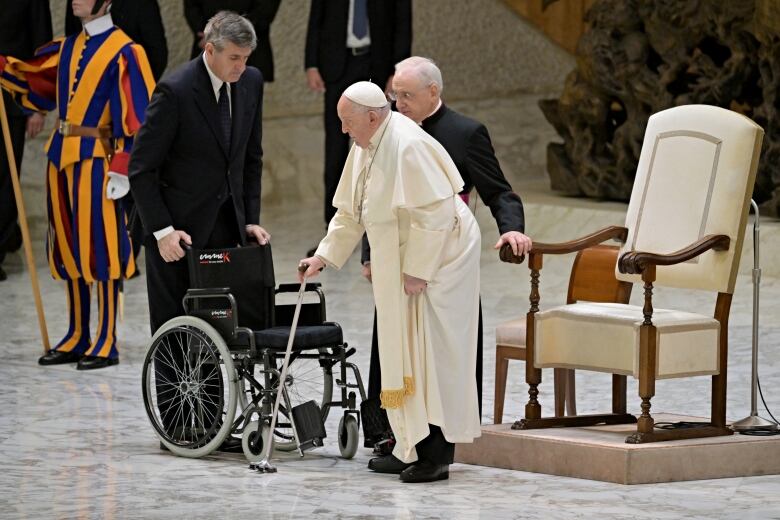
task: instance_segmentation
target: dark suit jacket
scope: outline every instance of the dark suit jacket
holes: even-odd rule
[[[203,31],[209,19],[218,12],[224,10],[233,11],[246,17],[254,26],[257,38],[257,47],[248,60],[248,64],[261,70],[265,82],[272,82],[274,78],[274,67],[272,51],[270,40],[270,26],[274,19],[280,6],[281,0],[184,0],[184,11],[187,22],[194,35],[194,41],[191,54],[193,58],[201,53],[202,49],[198,46],[199,38],[196,33]]]
[[[395,64],[411,55],[412,25],[411,0],[368,0],[367,6],[371,44],[371,80],[383,89],[388,78],[393,74]],[[344,72],[347,57],[346,44],[349,4],[349,0],[312,0],[307,32],[305,52],[305,68],[317,67],[324,81],[330,83],[338,81]]]
[[[229,152],[220,131],[217,103],[203,59],[199,56],[170,74],[157,85],[147,110],[145,122],[135,138],[129,168],[131,189],[146,233],[146,244],[155,242],[152,233],[170,225],[191,235],[194,248],[201,248],[207,240],[220,207],[231,196],[240,234],[245,243],[245,224],[259,224],[262,157],[261,135],[263,79],[261,73],[253,67],[248,67],[238,82],[231,85],[232,115],[232,138]]]
[[[422,122],[422,128],[438,141],[450,155],[465,183],[463,192],[469,193],[475,187],[482,201],[489,207],[501,234],[511,231],[524,232],[524,211],[520,197],[513,192],[502,171],[495,154],[487,129],[482,123],[458,113],[442,104],[439,110]],[[369,261],[368,244],[364,237],[363,243],[362,262]]]
[[[157,0],[113,0],[110,11],[114,24],[125,32],[132,40],[143,48],[147,55],[155,81],[160,79],[167,65],[168,52],[164,29]],[[68,0],[67,5],[65,23],[65,34],[69,35],[82,30],[81,21],[72,14],[72,0]]]

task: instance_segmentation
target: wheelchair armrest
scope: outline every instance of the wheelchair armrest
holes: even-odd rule
[[[277,287],[276,293],[298,292],[300,288],[300,284],[294,283],[282,283]],[[314,291],[321,287],[321,282],[306,282],[305,292]]]

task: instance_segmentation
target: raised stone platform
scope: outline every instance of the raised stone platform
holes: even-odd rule
[[[756,436],[740,435],[637,445],[625,444],[624,438],[635,430],[635,425],[626,425],[530,430],[511,430],[511,423],[482,426],[482,436],[472,444],[459,444],[456,448],[455,462],[625,484],[640,484],[780,474],[780,436]],[[654,415],[657,422],[702,421],[707,419],[662,414]]]

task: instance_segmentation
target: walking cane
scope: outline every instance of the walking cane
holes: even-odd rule
[[[306,278],[304,274],[298,294],[289,336],[285,353],[272,415],[268,438],[265,447],[265,452],[262,459],[256,463],[250,464],[250,469],[255,470],[261,473],[273,473],[277,472],[277,468],[270,463],[270,458],[273,447],[273,432],[276,425],[278,410],[287,374],[288,366],[298,321],[306,284]],[[310,267],[306,264],[300,264],[297,269],[303,273]]]
[[[49,340],[36,269],[31,246],[30,236],[18,173],[11,139],[4,98],[0,90],[0,120],[14,192],[22,234],[23,244],[27,266],[30,276],[33,294],[37,313],[39,326],[45,354],[49,352],[50,348]]]

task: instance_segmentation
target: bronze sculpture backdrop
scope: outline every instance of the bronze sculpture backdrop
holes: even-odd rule
[[[774,24],[780,24],[780,0],[742,0],[735,2],[716,0],[598,0],[585,15],[589,28],[578,44],[576,69],[568,75],[561,99],[540,101],[540,108],[565,142],[548,144],[547,162],[552,188],[571,195],[625,201],[629,199],[647,120],[651,114],[669,107],[693,103],[712,104],[741,112],[755,120],[766,131],[754,197],[761,206],[762,214],[780,216],[780,128],[777,116],[780,105],[780,32]]]

